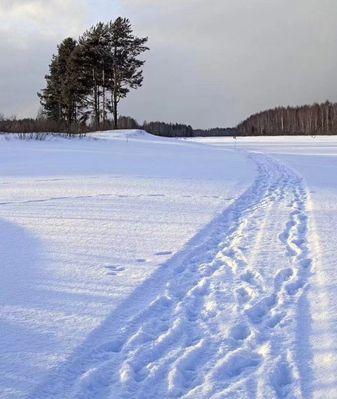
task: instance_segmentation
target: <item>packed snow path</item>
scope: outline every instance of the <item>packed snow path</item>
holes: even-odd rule
[[[310,398],[312,393],[310,364],[311,356],[307,342],[307,324],[310,310],[306,296],[306,289],[311,270],[311,261],[307,240],[308,220],[306,212],[307,197],[302,178],[285,166],[263,154],[253,153],[248,156],[255,162],[258,172],[254,184],[217,218],[195,246],[174,258],[157,272],[126,302],[123,310],[109,317],[103,325],[89,337],[79,350],[68,361],[58,368],[31,394],[30,398],[198,398]]]

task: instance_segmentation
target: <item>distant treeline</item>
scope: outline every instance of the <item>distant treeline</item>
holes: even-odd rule
[[[193,137],[194,133],[193,128],[189,125],[180,124],[174,123],[176,124],[161,122],[144,122],[143,129],[148,132],[158,136],[171,137]]]
[[[238,134],[237,130],[232,128],[223,128],[201,129],[194,129],[189,125],[173,123],[157,122],[144,122],[143,126],[139,126],[148,132],[158,136],[171,137],[200,137],[223,136],[237,136]]]
[[[190,125],[174,123],[158,122],[146,122],[139,124],[134,118],[127,116],[120,116],[118,119],[118,125],[119,129],[141,129],[158,136],[169,137],[196,137],[219,136],[235,136],[238,134],[236,130],[231,128],[217,128],[204,130],[202,129],[193,129]],[[60,133],[69,132],[67,123],[62,124],[58,121],[51,120],[45,117],[43,112],[39,112],[38,118],[29,118],[19,119],[15,117],[10,118],[6,118],[0,115],[0,133],[24,133],[39,132]],[[77,126],[77,130],[73,130],[70,134],[84,134],[96,130],[96,125],[94,124],[82,124]],[[101,130],[110,130],[114,129],[114,120],[107,120],[104,126]]]
[[[56,121],[49,120],[43,117],[31,118],[27,118],[19,119],[15,117],[7,118],[0,114],[0,134],[5,134],[9,133],[18,134],[19,139],[27,139],[44,140],[47,136],[51,134],[55,134],[68,137],[76,135],[79,136],[84,136],[86,132],[69,132],[66,125],[63,125]]]
[[[234,128],[193,129],[190,125],[184,124],[160,122],[146,122],[139,124],[134,118],[127,116],[118,116],[118,125],[119,129],[142,129],[154,135],[168,137],[201,137],[224,136],[253,136],[302,135],[337,135],[337,103],[326,102],[321,104],[307,105],[299,107],[280,107],[254,114]],[[19,119],[15,117],[10,118],[6,118],[0,114],[0,133],[22,133],[41,132],[60,133],[69,132],[69,124],[47,118],[41,110],[36,118],[31,118]],[[96,123],[94,122],[90,124],[86,123],[79,124],[68,134],[83,134],[97,130]],[[104,126],[100,126],[100,130],[111,130],[115,128],[115,124],[114,120],[106,120]]]
[[[211,137],[230,136],[236,136],[239,134],[236,128],[213,128],[211,129],[195,129],[194,132],[194,136],[197,137]]]
[[[91,124],[78,124],[75,129],[69,130],[68,124],[61,121],[56,121],[45,117],[43,113],[40,111],[38,117],[34,118],[25,118],[21,119],[14,117],[9,118],[5,117],[0,114],[0,133],[38,133],[42,132],[47,133],[66,133],[69,135],[85,134],[97,130],[95,123]],[[117,119],[121,129],[137,129],[140,127],[134,118],[121,116]],[[114,120],[107,120],[104,127],[100,130],[110,130],[114,129]]]
[[[295,107],[280,107],[255,114],[251,116],[236,127],[240,135],[251,136],[257,136],[264,135],[268,136],[285,135],[333,135],[337,134],[337,104],[326,101],[325,103]]]
[[[55,132],[66,132],[66,125],[63,129],[61,124],[55,121],[45,119],[41,119],[37,118],[36,119],[30,118],[17,119],[17,118],[6,118],[0,116],[0,133],[22,133]]]
[[[223,136],[237,136],[238,132],[235,128],[223,128],[201,129],[194,129],[189,125],[173,123],[157,122],[144,122],[143,126],[139,126],[148,132],[159,136],[172,137],[200,137]]]

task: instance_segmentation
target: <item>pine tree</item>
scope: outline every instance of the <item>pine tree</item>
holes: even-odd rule
[[[54,55],[49,66],[49,74],[45,76],[46,82],[46,88],[41,91],[38,95],[40,99],[40,102],[43,108],[44,112],[48,119],[56,121],[60,121],[62,118],[62,112],[61,89],[61,83],[60,79],[59,70],[58,57]]]
[[[77,109],[82,106],[83,98],[88,90],[81,83],[81,74],[78,73],[78,65],[74,56],[77,46],[77,42],[71,38],[66,38],[58,47],[58,54],[53,56],[50,66],[50,71],[46,78],[47,83],[46,87],[39,95],[41,104],[48,119],[53,120],[70,127],[77,122]]]
[[[133,35],[131,24],[128,19],[119,17],[115,21],[108,24],[110,52],[109,57],[109,70],[106,77],[106,82],[111,93],[111,99],[109,108],[113,115],[114,123],[114,128],[118,129],[118,103],[129,93],[130,89],[136,89],[142,85],[143,79],[143,72],[141,68],[145,61],[139,59],[138,56],[149,49],[145,45],[149,38],[139,38]]]
[[[81,62],[84,69],[82,71],[86,76],[86,80],[91,84],[91,99],[87,103],[92,109],[96,129],[100,127],[101,120],[106,118],[105,103],[105,69],[108,68],[109,48],[110,48],[109,44],[108,25],[101,22],[92,27],[83,34],[79,40],[81,56]],[[100,99],[103,94],[103,100]]]
[[[129,93],[130,89],[136,89],[142,85],[143,79],[143,72],[141,68],[145,62],[137,57],[148,49],[145,45],[148,39],[135,37],[129,20],[124,18],[118,18],[113,22],[105,24],[101,22],[90,28],[79,38],[78,42],[71,38],[66,38],[58,47],[58,54],[53,56],[49,69],[49,73],[46,77],[46,87],[38,94],[45,114],[48,119],[56,121],[71,129],[81,123],[86,123],[90,117],[96,129],[107,127],[107,116],[109,111],[113,114],[114,128],[118,128],[118,103]]]
[[[71,56],[77,45],[77,42],[71,38],[66,38],[58,47],[58,71],[60,84],[62,109],[63,113],[61,118],[66,122],[67,126],[71,126],[75,122],[77,118],[76,111],[78,99],[78,84],[76,77],[72,68],[71,60]]]

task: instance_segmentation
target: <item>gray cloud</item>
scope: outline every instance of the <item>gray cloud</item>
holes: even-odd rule
[[[58,42],[68,35],[78,35],[85,27],[85,21],[86,15],[84,6],[85,2],[80,0],[9,0],[0,0],[0,52],[1,56],[0,71],[0,112],[7,115],[30,116],[35,116],[39,106],[36,92],[44,86],[43,78],[48,70],[48,65]]]
[[[0,1],[0,49],[2,56],[0,88],[0,112],[24,114],[36,112],[38,104],[34,93],[43,86],[43,76],[46,72],[48,62],[57,42],[67,35],[77,36],[88,24],[116,17],[120,13],[130,17],[138,34],[149,36],[151,51],[147,56],[144,87],[140,90],[131,94],[122,106],[122,113],[132,115],[139,119],[188,122],[197,127],[207,127],[221,125],[234,125],[249,114],[262,109],[284,104],[299,104],[330,99],[337,100],[337,82],[335,78],[337,67],[337,26],[335,22],[337,7],[335,0],[211,0],[207,2],[200,0],[123,0],[112,2],[108,0],[90,1],[86,0],[18,1]]]

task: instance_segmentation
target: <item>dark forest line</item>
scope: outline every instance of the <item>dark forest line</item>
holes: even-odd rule
[[[279,107],[254,114],[237,126],[238,134],[244,136],[266,136],[289,135],[337,135],[337,103],[333,103],[326,101],[325,103],[292,107]]]
[[[169,137],[196,137],[219,136],[233,136],[237,135],[237,130],[229,128],[199,129],[194,129],[189,125],[179,123],[153,122],[146,122],[139,124],[134,118],[125,116],[118,116],[118,128],[122,130],[129,129],[141,129],[158,136]],[[69,130],[69,126],[65,123],[46,118],[41,112],[37,118],[29,118],[19,119],[15,117],[10,118],[6,118],[0,115],[0,134],[3,133],[64,133],[69,136],[76,135],[84,135],[87,133],[97,131],[96,124],[82,124],[78,126],[76,130]],[[114,129],[114,120],[107,120],[99,129],[105,131]]]
[[[327,102],[319,104],[307,105],[296,107],[278,107],[273,109],[260,112],[251,116],[241,123],[235,128],[225,128],[195,129],[189,125],[178,123],[169,123],[157,121],[151,122],[138,123],[134,118],[125,116],[119,116],[118,121],[118,129],[141,129],[158,136],[171,137],[216,137],[227,136],[231,137],[240,136],[265,136],[296,135],[337,135],[337,103],[333,103]],[[69,126],[65,123],[47,118],[40,112],[37,118],[29,118],[19,119],[14,117],[10,118],[6,118],[0,115],[0,133],[22,133],[41,132],[78,134],[82,135],[97,130],[96,123],[79,125],[77,130],[69,131]],[[115,128],[113,120],[106,120],[104,126],[100,126],[100,130],[111,130]]]

